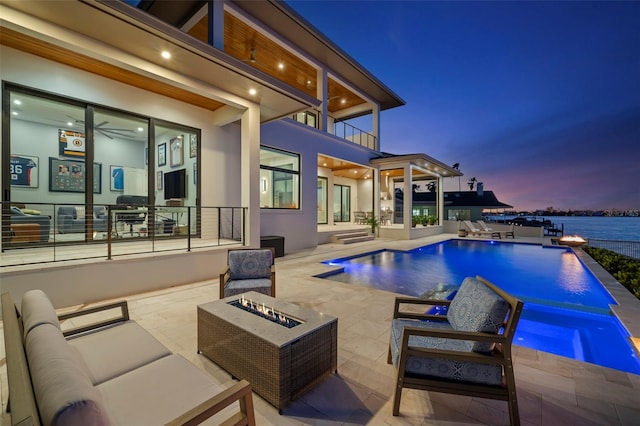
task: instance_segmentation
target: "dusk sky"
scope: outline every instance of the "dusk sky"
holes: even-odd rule
[[[468,190],[467,180],[474,177],[501,200],[519,210],[553,207],[557,209],[640,209],[640,2],[528,2],[326,1],[294,0],[287,3],[407,102],[405,106],[383,112],[381,122],[381,150],[395,154],[424,153],[448,164],[460,163],[462,190]],[[458,178],[446,179],[445,190],[458,190]]]

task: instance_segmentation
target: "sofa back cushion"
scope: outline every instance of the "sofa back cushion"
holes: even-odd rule
[[[70,347],[59,329],[50,324],[44,324],[31,330],[27,335],[25,345],[34,391],[43,425],[61,426],[90,425],[104,426],[110,423],[102,405],[99,394],[90,381],[84,362]]]
[[[243,249],[239,250],[229,250],[228,257],[230,278],[233,280],[242,279],[269,278],[271,275],[271,267],[273,264],[273,252],[269,249]]]
[[[498,333],[509,310],[509,304],[501,297],[477,279],[472,277],[466,277],[447,310],[447,318],[452,327],[457,330],[473,332]],[[471,350],[478,352],[490,352],[495,344],[476,342]]]
[[[23,330],[25,339],[30,331],[36,327],[43,324],[51,324],[60,330],[60,326],[57,315],[48,297],[42,290],[37,289],[28,291],[23,295],[21,303],[21,313],[23,325]]]

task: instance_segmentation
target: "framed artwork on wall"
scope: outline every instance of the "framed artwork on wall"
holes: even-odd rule
[[[162,190],[163,188],[163,173],[162,171],[158,171],[156,177],[156,189],[158,190]]]
[[[85,165],[84,161],[65,159],[49,157],[49,191],[54,192],[84,192],[86,176]],[[93,188],[93,193],[101,193],[101,183],[102,179],[101,172],[101,163],[94,163],[93,173],[94,177]]]
[[[110,165],[110,190],[117,192],[124,192],[124,170],[122,166]]]
[[[75,157],[85,157],[85,134],[83,133],[68,130],[58,129],[59,139],[59,155]]]
[[[197,135],[195,134],[191,134],[190,137],[190,158],[195,158],[197,155]]]
[[[184,146],[183,139],[180,135],[180,137],[173,138],[170,140],[170,144],[169,148],[170,152],[170,166],[175,167],[182,166],[184,162]]]
[[[15,154],[10,155],[10,182],[11,186],[16,186],[34,188],[38,188],[39,180],[39,158],[34,156],[30,156]]]
[[[158,166],[165,166],[166,164],[166,143],[163,143],[158,146]]]

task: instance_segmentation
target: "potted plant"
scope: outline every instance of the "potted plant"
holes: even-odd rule
[[[438,217],[436,216],[430,215],[432,216],[428,216],[427,219],[428,225],[433,225],[437,224],[438,220]]]
[[[458,220],[459,225],[458,234],[459,237],[466,237],[468,233],[467,234],[467,230],[465,229],[461,220]]]
[[[368,218],[366,222],[371,228],[371,233],[375,235],[376,233],[376,231],[379,226],[379,220],[377,217],[373,216],[372,216]]]

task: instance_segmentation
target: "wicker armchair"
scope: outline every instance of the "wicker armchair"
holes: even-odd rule
[[[220,299],[244,293],[251,291],[255,291],[270,296],[275,297],[275,268],[274,264],[275,254],[274,248],[266,248],[262,249],[230,249],[228,252],[228,265],[224,272],[220,275]]]
[[[397,378],[392,415],[399,415],[402,388],[409,388],[502,400],[507,401],[512,425],[520,425],[511,352],[511,344],[524,304],[481,277],[467,277],[451,301],[408,298],[396,298],[391,330],[388,363],[393,363],[397,371]],[[447,307],[445,316],[426,313],[400,312],[400,304]]]

